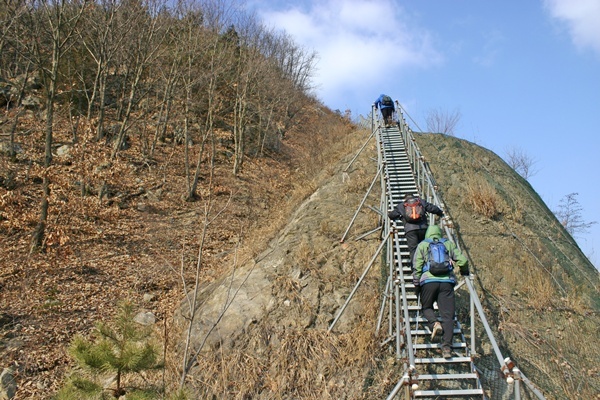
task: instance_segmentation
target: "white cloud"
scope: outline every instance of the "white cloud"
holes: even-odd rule
[[[590,48],[600,55],[600,1],[596,0],[544,0],[544,5],[552,17],[559,20],[565,24],[574,43],[580,49]]]
[[[484,43],[481,54],[474,57],[473,59],[475,63],[481,66],[488,67],[494,65],[501,51],[501,46],[504,41],[504,37],[500,31],[495,29],[489,32],[488,32],[483,35]]]
[[[408,67],[425,68],[438,64],[442,61],[442,57],[433,44],[429,33],[418,27],[408,25],[411,18],[405,11],[392,0],[326,0],[296,6],[278,7],[277,11],[269,10],[262,7],[258,12],[265,24],[283,29],[292,36],[297,43],[320,54],[316,77],[320,95],[325,102],[346,97],[357,91],[368,90],[369,101],[376,98],[384,88],[374,87],[384,76],[393,79],[401,76],[401,70]]]

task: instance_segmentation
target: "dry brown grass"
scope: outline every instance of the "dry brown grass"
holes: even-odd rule
[[[476,176],[471,176],[468,181],[466,187],[467,194],[466,192],[465,200],[470,208],[477,214],[493,220],[497,219],[501,212],[501,198],[493,187],[483,178]]]
[[[387,357],[381,353],[376,344],[380,341],[372,334],[376,315],[365,315],[358,320],[354,329],[350,333],[334,334],[324,330],[310,329],[306,330],[260,323],[250,329],[249,342],[230,351],[224,352],[215,351],[205,354],[198,362],[197,373],[193,376],[194,386],[202,389],[201,398],[247,399],[252,398],[275,399],[334,399],[345,398],[358,399],[381,398],[389,391],[397,372],[392,368],[393,362],[377,365]],[[376,293],[365,291],[355,300],[363,305],[364,301],[373,311],[377,309],[379,297]],[[357,369],[368,373],[355,376]]]
[[[563,393],[577,394],[577,397],[568,398],[594,399],[597,394],[594,384],[600,377],[599,369],[595,367],[583,369],[578,369],[580,364],[596,365],[600,352],[597,346],[584,346],[586,336],[597,332],[598,322],[598,316],[587,317],[568,311],[561,311],[551,308],[542,310],[530,309],[513,309],[507,315],[507,320],[501,324],[503,335],[518,351],[518,359],[521,364],[521,368],[528,371],[528,378],[533,380],[536,384],[546,388],[544,392],[548,399],[564,398],[556,394],[557,389]],[[539,328],[533,329],[523,326],[524,319],[533,323]],[[548,390],[554,386],[555,390]]]
[[[557,297],[557,290],[551,278],[546,271],[541,269],[531,261],[526,261],[520,274],[515,278],[517,279],[521,276],[520,284],[522,285],[525,280],[530,290],[525,292],[525,296],[528,305],[539,310],[545,309],[553,305]]]

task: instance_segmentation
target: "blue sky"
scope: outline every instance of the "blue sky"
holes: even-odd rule
[[[421,129],[426,130],[425,116],[434,109],[449,113],[459,112],[461,116],[455,135],[484,146],[504,158],[510,149],[518,149],[533,159],[536,173],[528,180],[551,210],[556,210],[561,199],[568,194],[577,192],[584,222],[599,222],[576,238],[583,251],[596,266],[600,268],[600,180],[596,174],[600,171],[600,0],[505,0],[501,1],[461,0],[339,0],[301,1],[247,0],[247,5],[268,27],[285,30],[301,45],[320,54],[314,81],[316,97],[333,110],[351,110],[353,115],[368,114],[371,105],[380,93],[387,93],[399,102]],[[418,128],[408,119],[412,129]]]

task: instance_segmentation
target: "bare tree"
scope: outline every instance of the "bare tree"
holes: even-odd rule
[[[236,69],[233,79],[233,86],[235,89],[233,117],[234,115],[234,161],[233,172],[235,176],[240,172],[246,151],[247,133],[251,125],[251,110],[257,108],[251,106],[257,96],[256,95],[262,63],[264,57],[260,54],[252,36],[247,36],[245,46],[237,46],[236,53]]]
[[[594,221],[590,222],[584,222],[582,214],[583,210],[577,199],[578,193],[570,193],[562,198],[558,206],[558,210],[554,212],[555,215],[568,232],[574,237],[578,234],[587,233],[589,228],[598,222]]]
[[[270,37],[271,41],[270,45],[266,43],[262,50],[265,56],[274,61],[283,77],[290,80],[296,88],[306,93],[313,89],[311,79],[315,71],[315,66],[319,56],[316,52],[305,49],[296,44],[291,36],[285,32],[280,34],[271,33]]]
[[[506,157],[508,165],[512,168],[518,173],[526,180],[535,175],[538,171],[534,167],[537,161],[522,150],[522,149],[515,147],[509,149],[506,153]]]
[[[440,109],[432,109],[427,113],[426,120],[426,124],[428,132],[445,134],[451,136],[455,136],[456,134],[455,130],[457,125],[461,118],[461,114],[459,110],[456,110],[451,113],[444,111]]]
[[[120,107],[121,122],[111,155],[111,159],[115,159],[124,143],[127,132],[133,123],[132,118],[133,111],[139,102],[147,93],[142,93],[143,86],[150,86],[150,80],[152,76],[148,71],[162,49],[163,42],[167,37],[169,27],[159,18],[154,17],[164,5],[164,0],[151,0],[146,3],[131,3],[126,11],[130,12],[133,17],[128,23],[135,24],[135,29],[132,30],[127,54],[123,54],[128,78],[124,81],[123,92],[128,91],[128,95],[122,97]]]
[[[220,34],[224,25],[231,20],[232,3],[215,1],[198,8],[196,3],[192,0],[187,4],[182,4],[182,13],[186,16],[183,31],[184,37],[183,41],[187,44],[186,51],[182,53],[184,70],[181,80],[183,85],[182,92],[185,97],[183,103],[185,147],[185,165],[187,188],[186,200],[193,200],[197,198],[197,191],[202,167],[208,161],[212,166],[216,150],[214,125],[226,104],[225,97],[221,91],[227,90],[222,88],[226,73],[231,70],[232,58],[232,51],[230,47]],[[193,131],[199,131],[199,147],[194,171],[189,154],[189,147],[193,141]],[[205,152],[207,145],[211,146],[209,154]]]
[[[37,67],[41,70],[46,92],[45,129],[45,148],[44,167],[48,170],[52,163],[53,126],[54,118],[54,108],[59,80],[59,67],[67,50],[72,44],[75,29],[85,9],[86,3],[73,3],[62,0],[54,0],[50,1],[32,2],[25,24],[29,23],[31,37],[37,37],[40,41],[35,41],[29,51],[36,61]],[[40,213],[40,219],[33,234],[32,250],[39,250],[43,245],[49,206],[50,184],[48,173],[45,173],[43,179],[43,192]]]
[[[87,79],[86,74],[91,73],[87,70],[80,71],[80,78],[88,101],[87,118],[91,119],[93,110],[97,105],[98,115],[96,130],[96,140],[102,139],[104,132],[105,106],[107,91],[107,77],[114,58],[118,51],[124,46],[124,42],[135,25],[130,19],[121,17],[123,4],[115,0],[101,0],[90,5],[88,12],[84,15],[85,19],[81,25],[78,33],[80,37],[81,44],[85,49],[91,59],[94,66],[93,79]]]

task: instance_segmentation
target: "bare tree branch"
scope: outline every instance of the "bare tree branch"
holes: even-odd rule
[[[428,132],[446,134],[450,136],[455,136],[456,134],[455,130],[457,125],[461,118],[461,114],[459,110],[456,110],[451,113],[444,111],[440,109],[433,109],[428,112],[426,119],[426,124]]]
[[[537,161],[522,150],[522,149],[515,147],[509,149],[506,153],[506,160],[507,164],[523,177],[526,180],[538,173],[538,170],[533,168]]]
[[[583,210],[577,199],[578,193],[570,193],[562,198],[558,206],[558,210],[554,212],[555,215],[568,232],[574,237],[578,234],[587,233],[589,228],[593,225],[597,223],[597,221],[586,222],[583,220],[582,213]]]

